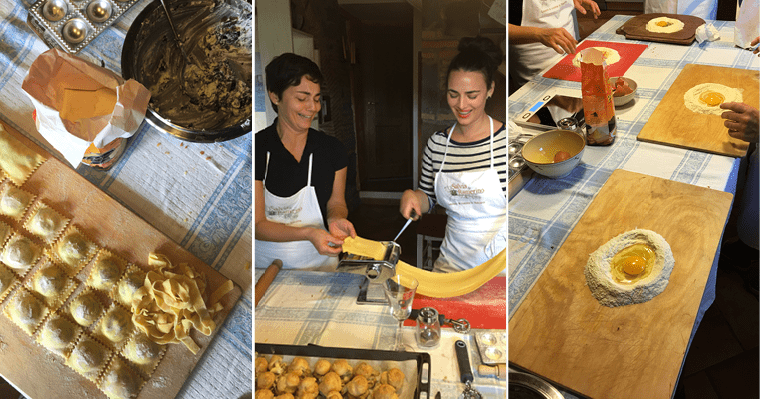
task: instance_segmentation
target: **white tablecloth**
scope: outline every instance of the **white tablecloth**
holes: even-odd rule
[[[242,287],[243,294],[185,384],[178,398],[237,398],[252,391],[252,337],[251,263],[252,235],[252,134],[222,143],[198,144],[186,142],[160,132],[145,122],[129,143],[127,150],[117,164],[106,173],[81,165],[76,170],[102,190],[209,265]],[[34,2],[29,0],[5,0],[0,3],[0,118],[52,153],[56,153],[37,132],[32,117],[34,107],[21,88],[21,83],[34,59],[48,48],[27,25],[27,8]],[[102,60],[107,68],[119,73],[122,45],[131,22],[150,1],[142,0],[135,5],[79,53],[81,57],[99,64]]]
[[[510,319],[554,255],[577,223],[594,197],[615,169],[623,169],[677,181],[735,193],[740,159],[681,149],[637,141],[636,137],[686,63],[693,63],[756,70],[760,64],[757,56],[748,51],[736,48],[733,44],[733,22],[709,21],[719,30],[720,41],[697,43],[687,46],[628,40],[614,32],[631,16],[616,16],[589,36],[587,40],[648,44],[647,48],[624,75],[637,81],[638,87],[634,105],[621,108],[616,111],[618,125],[617,136],[612,146],[587,146],[581,162],[567,178],[551,179],[535,175],[509,203],[508,312]],[[580,97],[580,83],[546,78],[539,75],[509,97],[508,111],[511,118],[516,118],[549,92]],[[718,253],[715,259],[692,334],[698,326],[705,311],[714,300]],[[536,133],[527,128],[526,133]]]

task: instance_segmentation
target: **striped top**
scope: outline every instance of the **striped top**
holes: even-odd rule
[[[481,171],[490,168],[490,141],[488,137],[474,142],[462,143],[450,140],[444,167],[442,171],[446,173],[470,171]],[[446,131],[438,131],[431,136],[423,153],[422,168],[419,189],[429,196],[431,210],[437,202],[434,190],[434,175],[439,171],[446,149],[447,135]],[[494,166],[497,170],[504,195],[507,196],[507,138],[506,123],[501,128],[493,134],[493,142]]]

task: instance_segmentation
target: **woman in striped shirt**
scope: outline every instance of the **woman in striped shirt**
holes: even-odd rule
[[[493,119],[485,113],[486,100],[494,93],[493,77],[504,58],[502,50],[486,37],[463,38],[458,45],[459,52],[451,62],[447,74],[447,101],[457,122],[445,131],[437,132],[429,139],[423,155],[423,165],[419,188],[415,190],[406,190],[401,198],[400,212],[407,219],[430,211],[437,203],[445,208],[448,216],[445,237],[441,247],[441,255],[434,263],[434,272],[449,272],[469,269],[479,265],[496,255],[506,247],[506,231],[507,179],[506,160],[507,136],[504,123]]]

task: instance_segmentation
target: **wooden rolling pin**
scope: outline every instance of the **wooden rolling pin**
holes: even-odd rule
[[[507,367],[505,363],[501,364],[497,364],[493,366],[481,364],[478,369],[478,373],[482,376],[492,376],[496,377],[500,379],[506,380],[507,374]]]
[[[257,305],[274,279],[281,269],[283,265],[282,261],[278,259],[275,259],[272,264],[268,267],[264,273],[255,284],[255,302],[254,307]]]

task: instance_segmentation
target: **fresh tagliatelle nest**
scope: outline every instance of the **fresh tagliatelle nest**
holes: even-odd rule
[[[192,326],[208,337],[214,330],[216,325],[211,316],[223,308],[220,299],[234,288],[232,281],[228,280],[209,296],[208,307],[203,298],[206,285],[205,276],[201,274],[185,263],[181,263],[174,267],[165,255],[150,253],[148,264],[154,269],[147,273],[144,285],[134,293],[132,300],[132,320],[135,326],[147,335],[153,341],[159,344],[182,343],[194,354],[201,348],[189,336]]]

